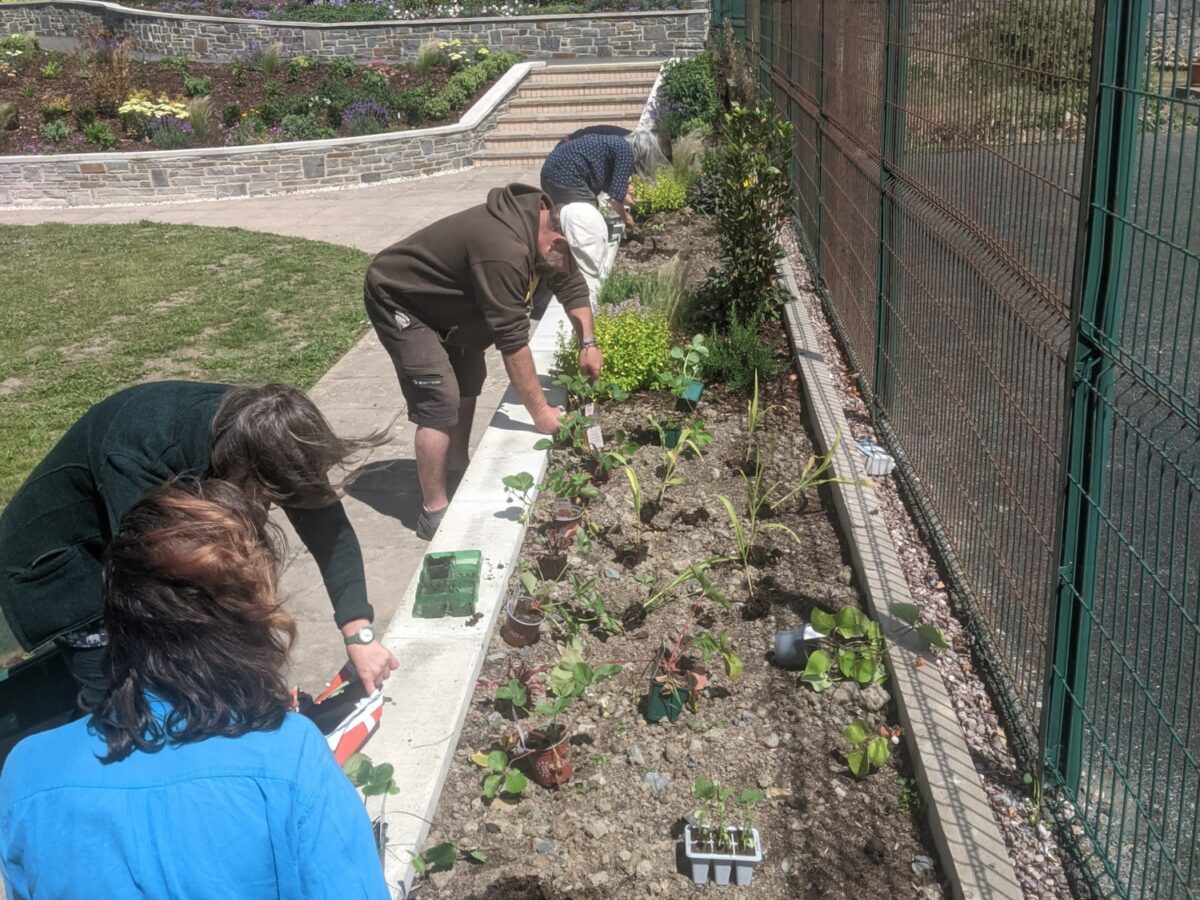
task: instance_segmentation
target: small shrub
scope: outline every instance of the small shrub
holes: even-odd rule
[[[418,125],[422,120],[424,107],[429,101],[432,95],[432,89],[428,84],[408,90],[399,95],[395,105],[397,111],[408,125]]]
[[[692,209],[705,215],[713,215],[716,210],[717,200],[721,187],[721,176],[710,158],[707,154],[703,161],[700,175],[689,186],[687,193],[687,202]]]
[[[184,75],[188,74],[192,60],[188,57],[184,56],[164,58],[158,61],[157,68],[161,71],[176,71]]]
[[[714,327],[708,339],[709,354],[701,362],[701,380],[710,383],[723,383],[731,392],[748,393],[753,389],[756,373],[760,384],[782,373],[784,365],[774,347],[763,341],[760,335],[761,322],[756,318],[746,322],[735,320],[730,322],[727,334],[721,335]]]
[[[235,103],[225,104],[221,109],[220,114],[220,120],[223,127],[228,128],[232,128],[240,123],[242,119],[242,110],[239,104]]]
[[[441,60],[441,54],[437,41],[432,39],[423,43],[418,50],[415,65],[416,71],[423,76],[429,75]]]
[[[44,104],[41,111],[43,120],[46,123],[62,119],[70,115],[72,111],[72,105],[70,99],[65,97],[56,97]]]
[[[124,130],[131,135],[138,137],[149,137],[154,123],[163,118],[172,117],[176,119],[184,119],[187,115],[187,108],[185,102],[172,100],[165,95],[161,95],[156,99],[152,99],[146,91],[136,91],[117,109],[119,120]]]
[[[235,60],[229,64],[229,69],[234,85],[240,87],[244,87],[247,82],[247,68],[245,63],[240,60]]]
[[[361,76],[361,83],[364,88],[373,92],[386,92],[389,88],[389,78],[387,74],[377,69],[366,69]]]
[[[663,167],[658,170],[655,181],[649,183],[636,175],[631,182],[632,194],[635,208],[641,213],[654,214],[677,210],[685,205],[687,190],[686,184],[677,178],[671,169]]]
[[[56,144],[66,140],[71,135],[71,128],[64,120],[57,118],[44,122],[41,128],[41,135],[47,141]]]
[[[254,48],[256,51],[252,65],[269,78],[275,76],[281,63],[282,45],[276,41],[266,46]]]
[[[319,125],[312,114],[293,114],[284,117],[280,123],[285,138],[292,141],[315,140],[333,137],[334,133],[330,128]]]
[[[93,71],[91,82],[97,111],[102,114],[114,113],[130,94],[132,87],[132,68],[130,58],[130,41],[126,38],[120,38],[103,29],[97,29],[88,33],[82,42],[82,49],[91,56]]]
[[[595,336],[604,356],[604,379],[624,390],[631,391],[647,388],[653,384],[656,375],[670,365],[670,331],[665,313],[655,310],[647,310],[634,300],[624,304],[599,310],[594,317]],[[563,339],[556,357],[556,366],[569,375],[577,375],[578,367],[577,353],[572,343]]]
[[[705,145],[706,130],[697,128],[671,143],[671,170],[676,180],[680,181],[689,189],[701,174]]]
[[[153,120],[150,125],[149,132],[151,143],[158,149],[168,150],[185,148],[191,145],[193,137],[193,125],[185,119],[171,115],[167,115]]]
[[[84,128],[95,120],[96,114],[95,110],[91,103],[85,102],[80,102],[75,104],[74,109],[74,116],[77,124],[82,128]]]
[[[339,57],[328,64],[328,68],[331,74],[338,78],[345,79],[351,78],[355,75],[357,68],[353,60],[343,57]]]
[[[269,79],[263,83],[263,96],[269,100],[277,99],[282,96],[282,88],[278,81],[274,79]]]
[[[212,100],[210,94],[191,98],[187,104],[187,119],[191,124],[195,141],[201,145],[209,143],[212,136],[213,121]]]
[[[721,249],[721,259],[729,289],[729,312],[747,322],[759,315],[776,313],[774,288],[777,262],[783,252],[778,239],[779,222],[786,216],[790,199],[788,168],[792,146],[792,125],[776,119],[772,104],[765,102],[756,108],[738,108],[725,115],[722,126],[723,140],[709,162],[718,179],[716,217]]]
[[[286,67],[286,77],[288,82],[293,83],[299,80],[303,72],[310,68],[313,64],[312,60],[308,57],[303,55],[289,60]]]
[[[25,70],[39,49],[38,39],[31,33],[10,35],[0,40],[0,61],[13,70],[19,73]]]
[[[199,97],[211,94],[212,80],[210,77],[198,77],[189,75],[185,75],[183,81],[185,95],[189,97]]]
[[[673,140],[681,135],[699,127],[712,126],[720,108],[713,79],[711,54],[705,53],[691,60],[672,60],[664,66],[655,105],[655,119],[658,130]]]
[[[0,132],[15,130],[19,127],[20,122],[19,107],[15,101],[0,101]]]
[[[58,77],[61,73],[62,63],[56,59],[50,59],[41,69],[41,74],[44,79],[53,79]]]
[[[349,135],[355,135],[375,134],[384,130],[390,122],[391,114],[387,108],[375,100],[365,99],[355,102],[341,111],[341,120]]]
[[[102,150],[110,150],[115,147],[117,140],[116,136],[106,122],[92,122],[83,128],[84,137],[90,143]]]

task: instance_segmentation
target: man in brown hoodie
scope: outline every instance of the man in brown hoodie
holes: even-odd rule
[[[594,380],[604,363],[595,341],[587,285],[573,265],[570,251],[549,198],[535,187],[514,184],[490,191],[486,203],[446,217],[380,252],[368,268],[364,289],[366,308],[380,340],[392,359],[408,408],[408,418],[416,424],[415,457],[424,502],[416,533],[426,541],[432,537],[468,462],[467,449],[476,402],[486,375],[483,352],[493,343],[501,353],[508,375],[539,432],[550,434],[556,430],[561,410],[549,404],[542,392],[529,345],[531,300],[540,280],[545,280],[567,312],[580,343],[579,370]]]

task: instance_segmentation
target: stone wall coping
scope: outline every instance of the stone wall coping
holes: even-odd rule
[[[709,13],[706,7],[650,11],[610,11],[606,12],[542,14],[522,16],[431,18],[427,19],[391,19],[363,22],[318,23],[312,22],[250,19],[215,16],[201,16],[133,8],[98,0],[5,0],[4,8],[41,7],[98,8],[135,16],[190,21],[314,30],[375,29],[387,28],[458,25],[590,20],[616,18],[648,18],[683,15],[705,16]]]
[[[207,147],[172,150],[133,151],[124,153],[100,152],[68,154],[31,154],[11,156],[0,155],[0,163],[12,164],[29,163],[101,163],[156,159],[174,160],[207,156],[217,161],[223,157],[234,158],[247,155],[260,155],[266,152],[321,152],[342,147],[377,143],[383,145],[398,139],[411,141],[423,138],[470,131],[480,124],[532,70],[546,66],[545,61],[535,60],[514,65],[477,100],[457,123],[427,128],[378,134],[307,141],[255,144],[227,147]]]

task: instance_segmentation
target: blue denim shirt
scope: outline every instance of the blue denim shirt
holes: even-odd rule
[[[0,773],[0,861],[9,898],[209,898],[255,900],[270,898],[385,898],[389,897],[363,803],[336,763],[319,730],[306,718],[289,713],[278,730],[169,746],[155,753],[136,752],[118,763],[101,763],[106,744],[85,719],[21,740]]]

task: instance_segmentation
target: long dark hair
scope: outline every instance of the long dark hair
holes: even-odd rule
[[[388,441],[386,430],[360,438],[340,438],[312,401],[302,391],[284,384],[270,384],[262,386],[234,386],[224,395],[212,425],[211,476],[237,484],[256,502],[296,508],[313,508],[331,505],[356,474],[349,461],[359,453]],[[329,472],[337,468],[342,477],[331,481]]]
[[[291,702],[283,670],[297,628],[276,597],[280,557],[266,510],[228,482],[180,480],[152,490],[127,511],[106,553],[104,569],[105,621],[111,639],[104,668],[111,688],[93,711],[93,723],[107,740],[107,761],[119,760],[137,749],[145,751],[219,735],[228,736],[278,728]],[[158,695],[173,708],[162,721],[152,713],[147,693]]]

